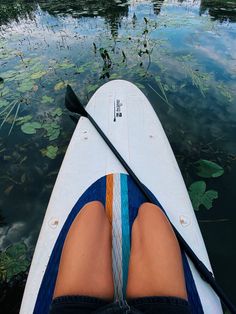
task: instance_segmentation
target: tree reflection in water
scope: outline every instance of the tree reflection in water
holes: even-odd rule
[[[213,20],[218,20],[221,22],[227,21],[232,22],[236,22],[236,3],[235,1],[231,1],[225,0],[227,1],[217,0],[213,0],[215,1],[209,0],[201,0],[200,11],[200,15],[208,11],[209,15],[211,16]]]

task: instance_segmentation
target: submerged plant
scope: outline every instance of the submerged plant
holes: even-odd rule
[[[191,78],[192,84],[193,85],[197,87],[204,98],[206,92],[209,88],[210,82],[212,79],[212,74],[204,72],[199,71],[199,65],[197,65],[197,63],[195,59],[193,59],[191,55],[185,55],[187,56],[182,56],[177,58],[177,59],[181,64],[184,70],[187,77]]]
[[[28,257],[28,249],[25,243],[23,242],[19,242],[10,246],[5,250],[1,252],[0,253],[0,280],[3,281],[9,282],[13,277],[27,270],[30,264],[30,261]]]
[[[109,78],[110,74],[110,72],[112,65],[112,61],[108,52],[107,49],[101,48],[99,50],[101,56],[103,60],[103,66],[102,73],[100,77],[101,78],[107,78],[105,77]]]

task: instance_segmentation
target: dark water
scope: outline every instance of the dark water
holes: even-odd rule
[[[97,88],[109,80],[119,78],[130,80],[139,86],[151,102],[160,119],[167,134],[188,187],[195,181],[205,180],[207,190],[218,191],[218,198],[213,201],[212,207],[208,210],[202,205],[196,213],[217,281],[236,304],[235,278],[236,250],[236,235],[235,185],[236,175],[236,1],[213,0],[163,1],[108,0],[100,1],[89,0],[77,1],[5,1],[1,0],[0,5],[0,187],[0,261],[1,313],[18,313],[28,268],[53,185],[74,128],[73,123],[64,107],[65,86],[69,82],[85,105]],[[224,168],[224,174],[216,178],[203,178],[196,173],[196,162],[201,159],[212,161]],[[110,58],[103,58],[104,49]]]

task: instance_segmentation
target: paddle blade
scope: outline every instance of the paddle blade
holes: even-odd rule
[[[73,90],[70,85],[67,85],[66,93],[65,98],[65,105],[68,110],[72,112],[78,113],[79,115],[87,117],[87,113],[85,109],[84,108]]]

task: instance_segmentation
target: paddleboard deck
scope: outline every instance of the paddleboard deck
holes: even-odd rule
[[[108,147],[87,118],[81,117],[75,130],[69,145],[56,181],[49,203],[36,247],[27,282],[21,307],[21,314],[42,313],[48,313],[53,294],[61,252],[65,238],[72,222],[84,204],[95,199],[103,203],[108,214],[112,220],[113,236],[113,270],[115,286],[115,300],[124,298],[127,279],[130,245],[130,233],[138,208],[146,200],[125,170]],[[167,138],[159,120],[150,103],[141,91],[132,83],[122,80],[115,80],[107,83],[97,90],[85,108],[95,120],[150,193],[154,195],[157,201],[164,208],[165,212],[172,223],[206,267],[211,271],[211,267],[203,240],[184,182],[177,163]],[[222,313],[220,301],[212,289],[200,276],[183,251],[182,253],[187,290],[189,300],[193,313]]]

